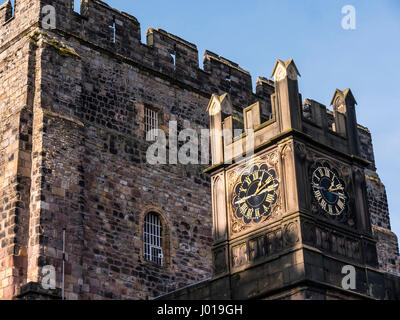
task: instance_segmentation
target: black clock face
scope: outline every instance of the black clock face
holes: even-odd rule
[[[329,164],[325,163],[323,164],[317,163],[312,170],[311,177],[312,191],[315,198],[323,212],[331,216],[340,216],[346,212],[348,201],[348,197],[345,190],[345,184],[335,169],[331,168]]]
[[[276,202],[278,198],[277,191],[279,187],[279,183],[276,178],[276,172],[268,167],[267,165],[262,165],[261,167],[257,166],[253,167],[249,174],[244,174],[239,178],[239,182],[235,187],[232,198],[234,211],[235,211],[236,217],[243,220],[245,224],[254,223],[259,223],[263,218],[268,216],[271,212],[272,207]]]

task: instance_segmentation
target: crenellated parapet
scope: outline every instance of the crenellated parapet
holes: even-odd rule
[[[10,19],[12,18],[12,9],[13,11],[12,5],[10,0],[7,1],[7,2],[0,6],[0,23],[2,24],[6,22]]]
[[[312,139],[323,145],[342,152],[353,157],[373,159],[373,155],[360,151],[360,144],[365,145],[365,135],[360,135],[368,129],[358,126],[355,109],[356,101],[350,89],[343,91],[337,89],[332,100],[333,112],[320,103],[306,98],[303,105],[300,101],[300,96],[298,88],[298,78],[300,74],[293,60],[286,61],[278,60],[272,74],[274,81],[260,78],[257,83],[257,92],[261,95],[269,94],[271,98],[271,115],[269,119],[263,119],[259,102],[254,103],[248,107],[244,108],[241,116],[243,133],[241,139],[235,138],[233,127],[234,114],[226,114],[227,109],[233,109],[229,96],[225,94],[221,96],[213,95],[208,108],[211,119],[211,128],[216,135],[220,135],[220,138],[214,137],[214,142],[222,138],[224,148],[219,151],[224,155],[224,160],[229,162],[233,158],[240,156],[246,151],[245,145],[253,145],[246,140],[254,139],[254,149],[277,137],[291,132],[295,132]],[[221,157],[215,153],[214,165],[220,164]],[[254,131],[254,136],[248,137],[249,130]],[[214,152],[218,152],[218,148],[213,148]],[[222,134],[217,133],[220,128]]]
[[[8,2],[1,7],[0,16],[4,22],[9,21],[0,27],[0,48],[6,43],[22,33],[28,34],[33,29],[41,26],[41,19],[44,15],[41,11],[45,5],[54,6],[56,14],[56,30],[42,30],[47,33],[54,32],[68,39],[77,41],[84,45],[94,47],[108,52],[143,68],[150,69],[174,81],[178,81],[208,95],[211,91],[220,94],[229,93],[235,106],[240,108],[261,99],[263,117],[268,117],[270,112],[270,93],[274,84],[269,80],[260,76],[257,82],[256,94],[253,92],[251,75],[236,63],[209,51],[204,52],[203,69],[199,68],[199,53],[196,45],[180,38],[161,29],[153,28],[148,29],[146,33],[146,43],[142,43],[140,22],[134,17],[124,12],[117,10],[98,0],[82,0],[80,14],[73,10],[73,0],[47,0],[39,1],[15,0],[15,13],[13,18],[9,19],[11,6]],[[30,16],[28,20],[26,14]]]
[[[252,87],[252,79],[249,72],[239,67],[239,65],[216,54],[209,51],[206,51],[204,55],[204,71],[210,75],[211,85],[216,89],[221,88],[217,91],[215,90],[212,92],[217,92],[221,90],[230,94],[230,96],[240,98],[239,102],[241,105],[245,101],[250,101],[253,94]]]
[[[321,104],[309,99],[302,105],[297,85],[298,71],[292,60],[286,61],[277,60],[273,73],[274,81],[264,77],[258,77],[254,94],[251,75],[236,63],[209,51],[204,52],[203,69],[199,68],[199,53],[196,45],[160,29],[154,28],[147,29],[146,43],[142,43],[140,22],[133,16],[115,9],[100,0],[81,0],[81,15],[74,11],[74,0],[15,0],[14,15],[10,0],[0,6],[0,21],[4,21],[0,28],[0,50],[6,43],[22,34],[27,34],[34,29],[41,26],[42,9],[47,5],[54,6],[56,15],[56,33],[84,44],[74,48],[78,56],[85,57],[84,46],[91,46],[136,65],[155,72],[171,81],[177,81],[194,89],[206,96],[212,93],[220,95],[225,93],[229,94],[234,110],[239,110],[233,113],[234,118],[242,118],[242,109],[258,101],[260,105],[260,123],[271,121],[273,108],[279,108],[275,111],[282,116],[277,119],[281,133],[289,128],[300,129],[309,135],[318,137],[322,143],[343,148],[343,139],[352,142],[350,147],[344,147],[343,151],[358,155],[370,148],[356,140],[357,131],[354,107],[356,103],[350,90],[343,91],[337,90],[331,104],[335,107],[333,113]],[[281,105],[282,98],[286,98],[291,108]],[[362,135],[364,143],[368,139],[368,135]],[[368,154],[368,160],[374,157]],[[291,95],[283,97],[287,92]],[[53,30],[46,30],[47,34]],[[69,43],[67,47],[74,47]],[[284,115],[287,110],[290,114]],[[285,76],[287,72],[287,83]]]

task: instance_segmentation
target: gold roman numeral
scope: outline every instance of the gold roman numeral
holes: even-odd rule
[[[269,175],[267,179],[264,184],[267,185],[270,183],[271,183],[272,179],[273,179],[272,176]]]
[[[255,171],[253,174],[253,180],[258,180],[259,178],[259,171]]]
[[[243,192],[245,193],[248,191],[242,187],[244,186],[242,186],[239,191],[239,193]]]
[[[315,195],[318,201],[320,201],[322,199],[322,195],[320,191],[318,189],[316,192],[315,190]]]
[[[246,203],[245,203],[240,207],[240,211],[241,211],[243,215],[245,215],[248,209],[248,207]]]
[[[248,219],[252,219],[253,217],[253,209],[251,209],[249,208],[246,213],[245,215]]]
[[[322,208],[326,211],[327,211],[327,203],[323,198],[320,203]]]
[[[266,200],[268,203],[272,203],[273,202],[275,198],[273,194],[268,194],[268,195],[266,199]]]
[[[337,206],[341,209],[339,210],[343,210],[345,205],[343,201],[340,199],[339,199],[337,203]]]
[[[344,193],[338,193],[339,199],[344,200],[346,199],[346,195],[345,197]]]

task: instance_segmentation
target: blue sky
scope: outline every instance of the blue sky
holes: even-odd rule
[[[359,104],[357,109],[358,121],[372,131],[378,172],[387,188],[393,230],[400,235],[400,198],[398,194],[399,187],[400,155],[400,63],[398,58],[400,50],[400,1],[396,0],[300,0],[250,0],[246,1],[208,0],[198,1],[168,0],[137,1],[129,0],[106,0],[113,7],[130,13],[138,19],[142,28],[142,41],[145,41],[145,31],[150,27],[159,27],[198,45],[201,60],[205,49],[210,50],[238,63],[242,67],[250,71],[254,82],[259,75],[269,77],[277,58],[286,59],[293,57],[302,75],[299,85],[304,98],[312,98],[328,106],[336,88],[342,89],[351,88]],[[344,30],[341,26],[342,15],[341,10],[344,5],[353,5],[356,10],[356,30]]]

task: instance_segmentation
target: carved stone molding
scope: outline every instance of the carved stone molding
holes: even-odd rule
[[[240,243],[242,244],[236,246],[232,248],[232,264],[234,267],[238,267],[247,264],[249,260],[248,258],[247,243]]]
[[[274,167],[274,169],[277,165],[279,161],[279,157],[277,152],[275,151],[268,154],[267,161],[267,162],[270,167]]]
[[[304,243],[319,249],[327,253],[342,257],[348,258],[360,263],[362,262],[362,256],[361,251],[362,245],[359,239],[341,233],[335,230],[333,231],[328,228],[320,226],[310,221],[302,221],[302,238]]]
[[[351,179],[352,170],[351,169],[349,166],[343,166],[343,164],[340,168],[340,171],[343,177],[348,181],[350,179]]]
[[[289,142],[279,145],[279,150],[282,160],[283,160],[289,156],[291,156],[293,152],[293,143],[294,142],[290,141]]]
[[[354,169],[354,174],[355,182],[358,184],[360,184],[365,181],[365,175],[364,171],[358,168]]]
[[[212,198],[213,220],[213,233],[215,241],[226,238],[227,232],[226,203],[224,174],[222,173],[217,175],[212,178]]]
[[[298,226],[297,222],[291,222],[285,226],[285,232],[284,232],[286,244],[290,246],[291,245],[293,245],[299,241],[299,233]]]
[[[300,229],[298,220],[294,220],[289,222],[286,224],[276,228],[267,230],[262,234],[242,242],[232,247],[232,267],[237,268],[257,262],[261,261],[273,255],[281,252],[282,250],[290,248],[297,244],[300,240]]]
[[[298,158],[301,162],[304,162],[307,158],[307,149],[305,145],[305,144],[299,142],[295,142],[295,151]]]

